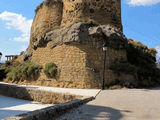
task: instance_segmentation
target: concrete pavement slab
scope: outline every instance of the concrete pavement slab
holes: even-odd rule
[[[37,102],[35,102],[24,100],[17,99],[9,97],[3,96],[0,95],[0,120],[4,119],[5,118],[21,114],[31,111],[37,110],[40,109],[51,106],[52,106],[54,105],[41,104]]]

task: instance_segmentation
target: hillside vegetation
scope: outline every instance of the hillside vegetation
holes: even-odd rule
[[[133,65],[137,68],[137,86],[135,87],[150,87],[155,86],[159,84],[160,84],[160,68],[159,70],[156,66],[156,53],[157,53],[155,49],[154,48],[150,48],[150,49],[146,46],[141,43],[142,42],[135,41],[131,39],[128,39],[127,57],[129,63]]]

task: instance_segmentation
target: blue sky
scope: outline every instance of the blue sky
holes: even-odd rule
[[[40,4],[43,0],[23,0],[25,1],[19,0],[0,0],[0,52],[2,52],[4,56],[5,55],[14,54],[18,54],[22,51],[26,49],[29,43],[29,36],[31,24],[35,13],[34,12],[36,6]],[[159,52],[158,56],[160,56],[160,29],[159,31],[160,23],[160,0],[122,0],[122,19],[124,34],[129,38],[140,41],[145,44],[149,47],[153,47],[157,49]],[[3,57],[3,62],[5,59],[3,55]]]

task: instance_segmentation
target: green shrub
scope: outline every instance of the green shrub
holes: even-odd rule
[[[160,84],[160,71],[157,67],[156,69],[156,53],[157,53],[156,49],[152,48],[149,48],[141,43],[142,42],[135,41],[131,39],[128,39],[127,57],[129,63],[135,66],[136,66],[137,70],[137,77],[138,87],[150,87],[155,86],[159,84]]]
[[[0,80],[4,80],[2,79],[6,78],[6,76],[8,72],[10,67],[13,63],[11,61],[7,61],[2,65],[0,67]]]
[[[42,67],[38,65],[36,65],[33,63],[29,61],[26,61],[22,63],[20,64],[21,63],[17,63],[11,66],[10,67],[7,74],[7,78],[10,80],[18,81],[21,80],[25,80],[32,79],[30,80],[36,79],[39,74],[40,70],[41,72]]]
[[[39,9],[41,9],[44,3],[44,0],[41,4],[40,2],[40,5],[37,6],[35,10],[35,13],[37,13]]]
[[[45,65],[44,72],[48,77],[55,78],[57,72],[57,68],[56,64],[55,64],[51,62],[52,63],[48,63]]]
[[[110,69],[114,71],[116,74],[120,75],[120,73],[133,74],[135,74],[137,72],[137,68],[133,65],[129,64],[131,63],[125,62],[118,62],[120,63],[116,63],[110,66]]]
[[[2,79],[6,78],[6,73],[5,69],[1,69],[0,67],[0,80],[4,80]]]

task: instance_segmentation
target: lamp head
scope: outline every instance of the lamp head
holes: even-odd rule
[[[104,43],[103,46],[103,51],[107,51],[107,43]]]

